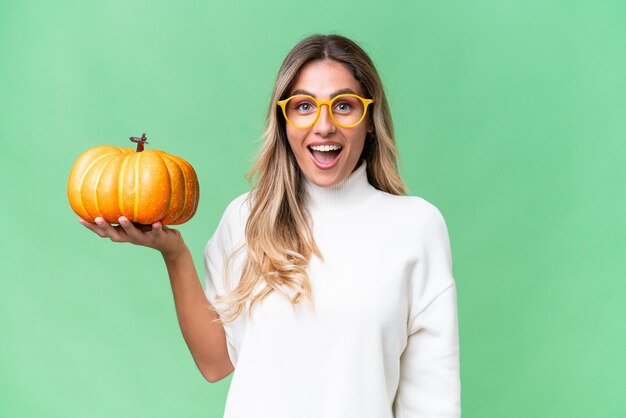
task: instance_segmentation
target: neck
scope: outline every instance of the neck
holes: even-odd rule
[[[331,216],[348,213],[357,209],[373,196],[376,189],[368,182],[367,178],[366,161],[361,159],[360,165],[346,178],[337,184],[332,186],[325,187],[319,186],[313,183],[305,177],[304,180],[304,187],[307,197],[307,207],[312,216]]]

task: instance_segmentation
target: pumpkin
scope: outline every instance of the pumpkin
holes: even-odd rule
[[[80,155],[74,164],[69,176],[67,192],[71,208],[81,217],[93,223],[96,217],[102,217],[110,223],[118,223],[119,216],[125,216],[134,223],[148,225],[158,221],[165,225],[173,225],[185,223],[195,214],[199,199],[199,183],[193,167],[183,159],[159,150],[143,150],[147,140],[144,132],[141,138],[131,137],[130,140],[138,144],[136,149],[107,146],[98,146],[90,149]]]

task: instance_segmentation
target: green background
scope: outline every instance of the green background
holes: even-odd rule
[[[227,203],[249,187],[243,177],[257,150],[274,78],[284,56],[297,41],[313,33],[338,33],[354,38],[371,55],[383,78],[395,122],[402,175],[413,193],[439,206],[449,226],[459,304],[463,417],[468,418],[625,417],[625,251],[626,19],[625,1],[377,1],[257,2],[51,1],[2,1],[0,5],[0,214],[2,220],[0,278],[0,417],[221,417],[230,377],[212,385],[202,378],[180,334],[164,263],[156,251],[100,239],[80,225],[66,198],[67,175],[79,153],[101,143],[126,147],[128,138],[146,132],[151,146],[186,158],[197,170],[202,190],[198,214],[181,228],[200,272],[202,251]]]

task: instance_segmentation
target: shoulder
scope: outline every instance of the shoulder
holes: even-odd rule
[[[409,228],[416,228],[422,230],[425,228],[436,226],[443,223],[445,226],[445,220],[443,215],[439,208],[431,202],[420,196],[402,195],[395,195],[380,191],[379,190],[381,209],[384,214],[399,220]]]
[[[238,223],[245,222],[250,211],[250,192],[245,192],[232,200],[227,206],[222,217],[221,223]]]
[[[233,199],[226,207],[213,234],[209,240],[205,248],[205,252],[214,247],[230,248],[235,246],[238,242],[242,241],[245,231],[245,226],[249,212],[249,192],[246,192]]]

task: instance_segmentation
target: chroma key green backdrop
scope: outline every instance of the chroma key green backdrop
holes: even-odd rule
[[[78,154],[100,144],[128,146],[128,138],[146,132],[151,147],[185,157],[198,171],[202,195],[197,216],[180,228],[201,271],[202,251],[228,202],[248,188],[244,176],[258,148],[273,81],[284,56],[301,38],[314,33],[341,33],[359,42],[378,65],[390,101],[401,155],[401,171],[412,192],[439,206],[448,224],[458,288],[463,418],[612,418],[626,416],[625,238],[626,82],[626,1],[560,0],[405,1],[229,2],[177,1],[0,1],[0,210],[2,222],[0,276],[0,417],[151,417],[221,417],[231,377],[212,385],[201,377],[180,333],[164,263],[156,251],[100,239],[80,225],[66,198],[67,175]]]

